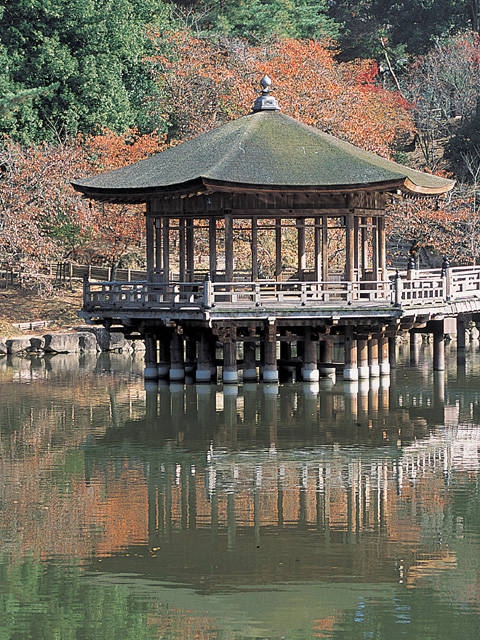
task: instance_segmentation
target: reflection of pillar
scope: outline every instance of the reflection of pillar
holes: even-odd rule
[[[368,341],[369,355],[369,361],[370,377],[379,377],[380,373],[379,360],[379,352],[378,337],[373,337]]]
[[[184,359],[184,345],[183,336],[175,329],[172,334],[170,345],[170,367],[169,376],[171,381],[183,381],[185,376]]]
[[[156,379],[158,375],[157,368],[157,345],[156,340],[154,335],[150,333],[146,333],[144,338],[145,346],[145,362],[144,375],[145,379]]]
[[[188,503],[189,525],[189,529],[196,529],[197,511],[197,503],[195,475],[195,470],[191,468],[188,478]]]
[[[266,428],[268,428],[269,434],[269,443],[270,447],[277,445],[277,426],[278,421],[277,417],[278,413],[278,395],[276,392],[277,385],[267,385],[264,387],[263,402],[264,400],[263,409],[263,416],[262,425]]]
[[[149,542],[151,543],[153,537],[158,530],[157,513],[157,489],[155,479],[156,474],[153,465],[151,465],[148,471],[147,480],[148,508],[148,530]]]
[[[357,343],[353,336],[353,331],[351,326],[345,327],[344,348],[344,369],[343,376],[345,380],[353,381],[358,379],[357,354]]]
[[[358,378],[361,379],[369,378],[370,374],[370,371],[368,359],[368,342],[366,338],[358,338],[357,343],[358,372]]]
[[[396,337],[391,335],[388,339],[388,355],[390,367],[390,369],[396,368],[397,353],[396,348]]]
[[[233,550],[235,548],[236,532],[236,526],[235,503],[235,495],[233,492],[227,494],[227,547],[229,551]]]
[[[312,340],[312,331],[310,327],[305,327],[304,336],[304,345],[303,364],[301,374],[304,381],[315,382],[319,380],[319,373],[317,361],[317,341]]]

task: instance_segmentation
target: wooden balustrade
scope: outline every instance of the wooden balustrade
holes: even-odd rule
[[[334,306],[344,303],[361,306],[380,303],[393,304],[403,307],[410,307],[443,303],[459,299],[480,298],[480,267],[463,268],[449,268],[445,274],[440,270],[417,271],[413,280],[398,275],[389,281],[355,282],[342,281],[334,282],[273,281],[241,282],[211,282],[208,278],[203,282],[184,282],[156,283],[144,281],[136,282],[84,282],[84,310],[90,311],[175,308],[179,307],[212,308],[225,306],[243,308],[277,305],[282,306]]]

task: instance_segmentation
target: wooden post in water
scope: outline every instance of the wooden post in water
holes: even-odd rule
[[[445,371],[445,346],[444,327],[443,320],[439,320],[437,321],[430,321],[433,329],[433,369],[436,371]]]
[[[171,357],[169,376],[171,381],[183,381],[185,377],[184,352],[184,342],[183,337],[176,328],[173,332],[170,345],[170,359]]]
[[[144,379],[157,379],[158,375],[157,362],[157,346],[155,336],[151,333],[147,333],[144,338],[145,344],[145,358]]]
[[[368,360],[368,343],[366,337],[362,337],[357,339],[357,346],[358,368],[358,379],[368,379],[370,375]]]
[[[345,327],[344,352],[344,367],[343,376],[345,380],[352,381],[358,380],[357,353],[357,341],[353,337],[353,331],[351,326]]]
[[[318,360],[317,353],[317,341],[312,340],[312,331],[310,327],[305,327],[304,338],[304,346],[303,363],[301,373],[303,380],[309,382],[315,382],[319,380]]]

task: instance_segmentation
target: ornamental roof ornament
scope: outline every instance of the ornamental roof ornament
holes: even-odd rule
[[[261,111],[276,111],[280,110],[280,106],[279,106],[277,101],[274,97],[270,95],[272,82],[271,78],[267,75],[265,75],[260,82],[262,90],[259,96],[255,101],[252,109],[254,113]]]

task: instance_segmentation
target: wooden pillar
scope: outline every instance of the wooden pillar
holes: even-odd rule
[[[365,274],[367,273],[369,265],[368,256],[368,225],[369,217],[362,217],[360,234],[361,238],[361,264],[362,278],[365,278]]]
[[[328,282],[329,277],[328,260],[328,216],[322,216],[322,271],[323,275],[321,279],[325,282]]]
[[[306,263],[306,239],[305,222],[305,218],[301,217],[303,218],[298,218],[296,222],[297,226],[297,242],[298,258],[297,263],[298,279],[302,281],[305,279]]]
[[[377,281],[379,276],[382,281],[387,281],[388,279],[386,260],[386,240],[385,223],[385,219],[383,215],[379,215],[377,218],[378,224],[378,263],[380,274],[376,277]]]
[[[353,330],[351,326],[345,327],[344,348],[344,367],[343,376],[345,380],[352,381],[358,380],[357,353],[357,342],[353,335]]]
[[[360,224],[360,220],[359,216],[354,214],[353,224],[354,226],[354,268],[357,273],[357,280],[362,280],[362,273],[360,257],[361,252],[360,235],[360,230],[359,232]]]
[[[389,341],[388,337],[382,334],[378,339],[379,362],[380,374],[381,376],[385,376],[390,375],[389,345]]]
[[[282,272],[282,234],[281,219],[275,219],[275,245],[276,249],[275,254],[275,278],[276,280],[280,279]]]
[[[376,217],[372,217],[373,245],[372,249],[373,257],[373,276],[374,280],[378,280],[379,268],[379,227],[379,216],[374,216]]]
[[[211,279],[214,280],[216,279],[217,264],[217,250],[216,227],[216,219],[212,216],[209,220],[209,271],[211,275]]]
[[[162,249],[162,238],[161,221],[158,217],[155,220],[155,249],[154,253],[155,257],[154,272],[157,278],[158,278],[162,271],[163,262]]]
[[[263,364],[263,371],[262,373],[264,382],[279,382],[276,353],[276,324],[274,320],[269,320],[265,332],[263,343],[264,351]]]
[[[202,328],[198,344],[198,351],[197,366],[195,376],[196,382],[202,383],[205,382],[210,382],[212,377],[212,361],[211,342],[209,332]]]
[[[162,334],[160,341],[159,348],[159,359],[157,367],[158,377],[163,379],[168,377],[170,368],[170,337],[166,331]]]
[[[194,373],[196,367],[197,359],[197,342],[195,336],[191,335],[187,335],[185,338],[185,374],[190,375]]]
[[[370,376],[376,378],[374,377],[379,377],[380,373],[379,360],[379,350],[378,337],[371,337],[368,342],[369,352],[369,362]]]
[[[252,216],[251,225],[251,257],[252,261],[251,268],[251,274],[252,282],[256,282],[258,279],[258,231],[257,218]]]
[[[234,262],[233,230],[233,216],[231,212],[225,211],[225,278],[226,282],[233,282]]]
[[[368,358],[368,341],[367,337],[363,337],[357,339],[357,348],[358,370],[358,379],[368,379],[370,375],[369,363]]]
[[[315,265],[315,281],[322,281],[322,235],[321,218],[317,217],[316,216],[314,224],[314,243]]]
[[[419,361],[420,352],[422,341],[422,335],[415,331],[411,330],[409,333],[410,365],[417,365]]]
[[[246,340],[243,345],[244,351],[243,378],[244,381],[257,381],[256,356],[256,344],[254,340]]]
[[[222,379],[225,384],[238,384],[237,358],[237,345],[236,336],[233,335],[223,341],[223,368]]]
[[[430,321],[433,329],[433,369],[436,371],[445,371],[445,340],[443,319],[438,321]]]
[[[157,366],[157,345],[156,340],[154,334],[150,333],[146,333],[144,338],[145,346],[145,362],[144,375],[145,379],[155,379],[158,377]]]
[[[302,379],[308,382],[315,382],[319,380],[319,375],[317,351],[317,341],[312,340],[312,331],[310,327],[305,327],[304,336],[304,344],[303,363],[301,371]]]
[[[333,340],[329,338],[324,338],[326,339],[321,340],[319,346],[319,361],[322,363],[333,363],[334,357],[334,345]]]
[[[466,324],[464,316],[458,315],[456,319],[457,335],[457,350],[464,350],[466,347]]]
[[[179,278],[180,282],[186,282],[186,232],[185,228],[186,224],[185,218],[180,218],[179,222]]]
[[[170,221],[168,217],[164,217],[163,220],[163,228],[162,232],[163,238],[163,280],[165,283],[169,283],[170,273],[170,241],[169,237],[170,225]]]
[[[152,216],[147,215],[146,220],[146,258],[147,276],[147,280],[151,281],[155,270],[154,261],[154,220]]]
[[[353,214],[349,213],[345,216],[346,228],[346,254],[345,277],[346,281],[352,282],[355,280],[354,263],[354,246],[355,242],[354,233]]]
[[[194,260],[194,220],[190,218],[186,220],[186,281],[190,282],[194,282],[194,273],[195,269]]]
[[[169,376],[171,381],[183,381],[185,377],[184,352],[184,344],[183,335],[181,334],[175,329],[172,334],[170,345],[170,367]]]

